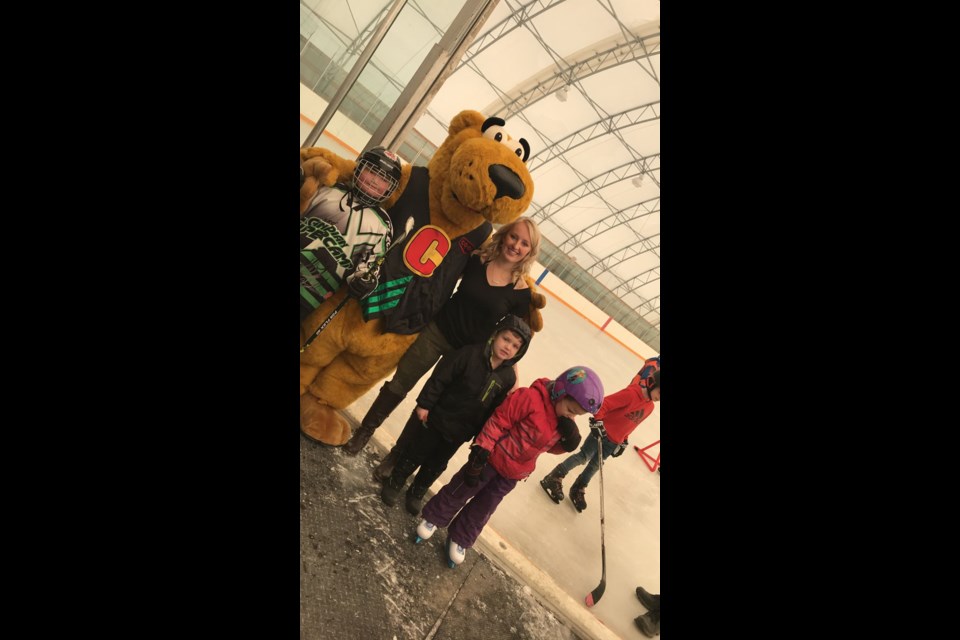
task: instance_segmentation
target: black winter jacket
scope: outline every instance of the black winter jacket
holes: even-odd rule
[[[508,314],[498,324],[486,343],[467,345],[442,358],[439,362],[417,398],[417,405],[429,411],[428,426],[440,432],[447,441],[457,444],[468,441],[476,436],[495,408],[501,404],[517,380],[512,366],[521,359],[529,347],[531,332],[527,324],[521,318]],[[493,370],[490,363],[493,344],[497,333],[504,329],[511,329],[523,337],[523,343],[514,358],[503,362],[497,369]]]

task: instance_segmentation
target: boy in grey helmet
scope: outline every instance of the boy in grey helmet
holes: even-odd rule
[[[359,155],[351,183],[338,183],[331,188],[321,187],[307,206],[300,220],[300,322],[356,273],[368,272],[389,248],[393,231],[390,219],[379,205],[391,195],[398,186],[401,174],[401,165],[398,157],[384,147],[374,147]]]

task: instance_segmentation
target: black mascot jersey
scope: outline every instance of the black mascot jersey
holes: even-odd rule
[[[451,240],[442,229],[429,224],[430,217],[429,208],[423,204],[429,202],[429,173],[426,167],[414,166],[408,185],[395,205],[388,212],[395,230],[404,230],[406,219],[413,217],[414,225],[404,243],[388,252],[379,274],[379,285],[372,294],[362,301],[364,320],[384,317],[386,324],[385,331],[407,335],[419,332],[426,326],[452,294],[471,254],[491,234],[492,226],[487,220],[480,227]]]

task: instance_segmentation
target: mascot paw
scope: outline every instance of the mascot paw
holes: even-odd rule
[[[543,320],[541,315],[539,311],[535,309],[531,308],[530,311],[530,317],[527,322],[532,332],[536,333],[543,329]]]
[[[306,393],[300,397],[300,424],[301,431],[307,438],[320,444],[331,446],[342,446],[348,441],[351,435],[349,424],[333,409],[328,405],[320,403],[312,394]]]
[[[537,332],[541,331],[543,327],[543,321],[539,310],[545,307],[546,303],[546,299],[544,295],[538,291],[534,280],[528,276],[524,276],[531,292],[531,302],[529,310],[529,316],[526,320],[532,331]]]
[[[338,169],[323,157],[317,156],[304,161],[301,166],[304,173],[304,181],[300,188],[300,214],[303,214],[320,188],[334,185],[340,175]]]
[[[536,309],[540,309],[544,308],[546,304],[546,300],[545,296],[541,293],[532,290],[531,295],[531,306]]]

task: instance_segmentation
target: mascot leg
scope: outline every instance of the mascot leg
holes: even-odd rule
[[[321,371],[325,367],[347,347],[346,340],[350,337],[343,332],[347,324],[340,313],[300,356],[300,396],[302,397]],[[301,339],[301,347],[305,342],[329,316],[346,294],[346,290],[340,290],[306,317],[300,327]]]
[[[321,368],[315,365],[309,365],[301,363],[300,366],[300,397],[307,393],[307,389],[311,383],[315,380]]]
[[[345,444],[350,436],[350,425],[334,410],[346,408],[372,388],[395,368],[404,349],[384,354],[364,357],[354,353],[344,352],[323,369],[307,390],[307,394],[301,398],[301,430],[307,437],[323,444],[338,446]]]
[[[417,336],[385,333],[379,320],[364,322],[359,303],[350,300],[323,332],[301,355],[301,387],[307,390],[301,397],[301,430],[305,436],[323,444],[338,446],[345,444],[350,436],[350,425],[335,411],[347,407],[391,372]],[[307,337],[324,321],[346,293],[345,287],[322,305],[302,324]]]
[[[349,440],[351,433],[349,423],[335,410],[345,408],[374,386],[378,380],[366,381],[358,378],[354,370],[345,361],[348,354],[343,354],[325,368],[307,389],[307,393],[301,397],[300,412],[300,426],[302,433],[310,439],[325,445],[342,446]]]
[[[300,397],[300,410],[301,432],[309,439],[322,444],[334,446],[340,446],[346,443],[350,436],[350,426],[330,406],[323,403],[310,393],[306,393]]]

